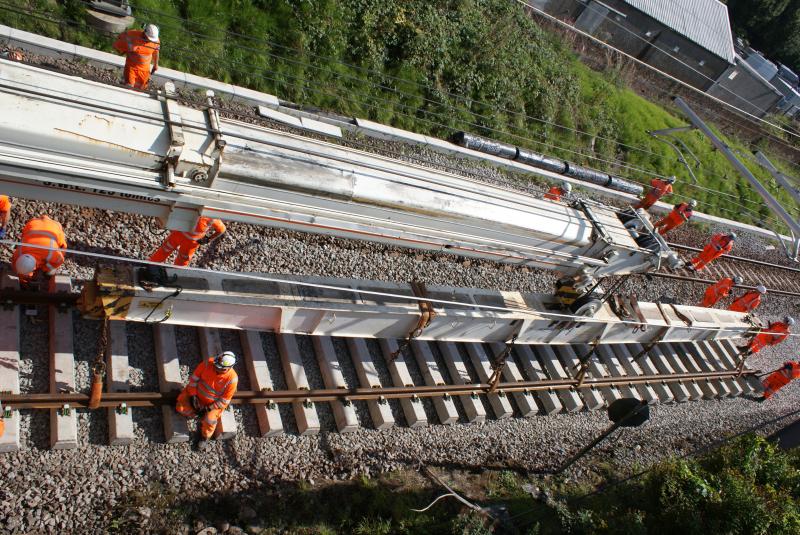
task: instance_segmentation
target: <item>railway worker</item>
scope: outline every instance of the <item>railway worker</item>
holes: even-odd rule
[[[159,28],[152,24],[146,24],[143,30],[131,29],[124,32],[119,35],[113,46],[119,53],[127,55],[123,75],[124,81],[127,85],[136,89],[143,90],[147,88],[151,74],[156,72],[158,68],[160,43],[159,38]]]
[[[64,255],[60,250],[68,248],[63,229],[60,223],[51,219],[46,214],[28,222],[23,228],[21,238],[22,244],[15,249],[12,258],[12,266],[22,286],[26,286],[41,272],[48,276],[53,276],[64,261]],[[55,250],[32,247],[27,247],[29,245],[49,247]]]
[[[782,342],[788,337],[791,328],[796,321],[791,317],[787,315],[782,322],[771,322],[767,328],[761,331],[750,341],[748,345],[739,347],[743,356],[748,356],[757,353],[765,347],[777,345]]]
[[[12,205],[11,200],[7,195],[0,195],[0,239],[4,238],[7,232],[6,228],[10,219],[10,213]]]
[[[663,235],[686,222],[693,216],[693,210],[698,203],[693,199],[686,203],[686,202],[674,205],[673,210],[666,216],[654,224],[654,229]]]
[[[205,217],[200,217],[193,232],[172,231],[159,248],[148,259],[154,262],[165,262],[177,249],[177,254],[174,265],[181,266],[187,266],[200,245],[209,244],[219,239],[227,230],[222,220]],[[212,234],[208,235],[209,228],[213,229]]]
[[[714,284],[710,285],[706,290],[702,301],[699,306],[708,308],[712,307],[720,300],[728,296],[735,285],[742,284],[743,280],[740,276],[734,276],[733,278],[727,277],[720,280]]]
[[[555,185],[550,188],[547,193],[544,194],[544,199],[549,200],[556,202],[560,202],[562,200],[562,196],[565,197],[569,197],[571,193],[572,187],[570,183],[565,182],[560,185]]]
[[[800,378],[800,362],[794,361],[786,361],[782,367],[769,375],[762,383],[764,388],[763,399],[765,400],[770,398],[779,390],[795,379]]]
[[[727,234],[714,234],[711,239],[710,243],[695,257],[691,259],[690,264],[686,269],[699,271],[705,268],[709,263],[723,255],[730,252],[737,237],[735,233],[732,232]]]
[[[200,448],[204,449],[206,441],[212,437],[216,429],[222,413],[228,406],[237,389],[238,377],[233,367],[237,361],[234,353],[230,351],[225,351],[214,357],[210,357],[198,365],[193,372],[187,385],[178,396],[176,404],[176,412],[188,418],[201,417],[199,428]]]
[[[673,191],[672,184],[675,184],[676,178],[674,175],[663,180],[655,178],[651,180],[651,188],[645,196],[637,204],[632,207],[635,209],[648,209],[653,205],[662,197],[671,194]]]
[[[728,310],[748,313],[753,311],[760,305],[762,296],[766,294],[767,290],[764,286],[759,284],[756,289],[747,292],[735,300],[730,306]]]

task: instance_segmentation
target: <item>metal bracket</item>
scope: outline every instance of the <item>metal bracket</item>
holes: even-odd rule
[[[116,413],[122,415],[127,415],[128,413],[128,407],[126,403],[121,403],[116,409]]]
[[[169,82],[164,85],[163,100],[163,106],[165,118],[168,128],[170,139],[170,146],[167,152],[165,166],[166,173],[164,186],[170,188],[175,186],[175,173],[182,154],[185,143],[185,139],[183,133],[183,127],[182,118],[179,112],[179,106],[175,99],[177,95],[175,85]]]
[[[64,404],[59,410],[59,414],[62,416],[70,416],[72,410],[69,404]]]

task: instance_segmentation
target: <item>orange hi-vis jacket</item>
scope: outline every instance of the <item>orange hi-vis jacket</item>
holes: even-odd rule
[[[149,260],[155,262],[164,262],[177,250],[175,265],[184,266],[188,265],[193,257],[199,246],[199,240],[205,236],[209,227],[213,228],[216,234],[221,234],[225,232],[226,228],[223,222],[218,219],[212,219],[208,217],[200,217],[193,232],[171,231],[160,247],[155,252],[150,255]]]
[[[0,213],[8,213],[11,209],[12,206],[10,198],[6,195],[0,195]]]
[[[547,193],[544,194],[544,199],[559,202],[565,193],[561,186],[554,185],[549,189]]]
[[[800,378],[800,362],[790,361],[786,361],[781,369],[777,370],[771,374],[763,381],[764,391],[764,398],[768,399],[779,390],[791,382],[792,380]]]
[[[193,232],[179,232],[187,240],[197,241],[203,238],[206,234],[210,226],[217,234],[221,234],[226,231],[226,227],[220,219],[211,219],[213,218],[202,216],[198,221]]]
[[[214,358],[210,357],[205,361],[200,363],[195,369],[186,388],[187,392],[190,396],[197,396],[202,406],[212,409],[224,410],[230,402],[237,389],[238,381],[237,373],[232,368],[222,373],[217,373],[214,364]]]
[[[732,278],[726,277],[707,288],[700,306],[707,307],[712,307],[720,300],[728,296],[734,286],[734,282]]]
[[[127,84],[139,89],[145,89],[149,81],[153,56],[157,54],[160,48],[160,43],[149,41],[142,30],[132,30],[121,33],[113,45],[117,51],[126,55],[126,60],[124,72],[124,77]]]
[[[729,239],[726,234],[719,233],[712,236],[710,243],[706,245],[704,249],[696,257],[691,260],[696,269],[703,269],[707,264],[732,250],[733,246],[733,240]]]
[[[666,216],[657,222],[654,226],[659,233],[663,235],[687,221],[692,217],[694,211],[690,208],[689,204],[684,202],[673,206],[673,210]]]
[[[60,249],[66,249],[67,245],[62,225],[45,215],[29,221],[22,230],[21,240],[24,244],[42,246]],[[15,249],[12,259],[12,266],[14,266],[18,257],[23,254],[29,254],[37,260],[36,270],[48,273],[54,271],[64,262],[64,255],[59,251],[54,251],[21,245]],[[17,274],[21,276],[28,274]]]
[[[660,179],[651,179],[651,189],[634,207],[638,209],[641,208],[648,209],[657,202],[660,198],[673,192],[672,185]]]
[[[780,322],[771,322],[767,329],[761,331],[751,340],[748,346],[748,350],[752,353],[757,353],[765,347],[777,345],[785,340],[790,332],[789,327],[786,323]]]
[[[747,292],[735,300],[728,309],[732,311],[743,312],[750,312],[756,309],[760,305],[761,299],[761,295],[757,290],[752,290]]]

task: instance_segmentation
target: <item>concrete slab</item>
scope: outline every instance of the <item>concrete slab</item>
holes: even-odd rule
[[[19,380],[20,360],[19,350],[20,344],[20,310],[18,305],[7,308],[0,308],[0,392],[6,392],[14,394],[20,394],[20,384]],[[10,406],[11,412],[10,417],[5,418],[0,412],[0,418],[4,418],[5,432],[0,438],[0,452],[13,452],[19,450],[19,411]],[[0,288],[7,289],[18,289],[18,282],[16,277],[12,277],[6,273],[0,273]]]
[[[579,356],[575,348],[571,346],[561,345],[553,345],[551,348],[561,360],[572,376],[576,376],[580,367],[580,357],[586,354],[582,348],[580,356]],[[597,410],[605,406],[606,402],[600,390],[594,387],[583,387],[578,389],[586,408],[590,410]],[[593,357],[588,370],[587,377],[597,377],[597,373],[602,373],[601,369]],[[613,395],[609,389],[609,395]]]
[[[368,349],[366,343],[363,339],[348,338],[347,343],[353,365],[362,388],[377,388],[382,386],[380,382],[378,373]],[[368,400],[367,404],[373,424],[376,429],[387,429],[392,427],[395,423],[394,417],[386,400]]]
[[[598,345],[596,354],[611,376],[617,378],[621,378],[628,377],[620,362],[619,356],[607,345]],[[625,385],[618,385],[617,388],[623,398],[633,398],[642,399],[642,395],[633,386],[624,384]]]
[[[664,361],[656,360],[658,365],[667,364],[677,374],[688,373],[688,371],[672,346],[661,344],[653,349],[651,353],[656,356],[661,355]],[[689,400],[693,400],[702,399],[703,393],[696,381],[683,381],[677,384],[681,384],[686,391]],[[674,388],[672,393],[676,394]],[[677,383],[668,383],[672,385]]]
[[[632,377],[644,375],[640,366],[633,360],[632,356],[625,346],[621,344],[616,344],[611,346],[612,350],[617,357],[624,370],[627,375]],[[635,387],[639,394],[641,399],[645,400],[649,404],[654,404],[660,402],[660,398],[651,384],[640,384]]]
[[[106,392],[130,392],[129,380],[130,374],[126,328],[124,321],[111,321],[108,326],[108,344],[106,350]],[[133,442],[135,436],[133,426],[131,407],[109,407],[107,411],[108,417],[109,445],[127,445]]]
[[[440,351],[453,383],[457,385],[467,385],[473,383],[465,364],[455,344],[451,342],[437,342],[437,346]],[[480,423],[485,421],[486,417],[486,410],[476,392],[470,395],[464,395],[458,396],[466,415],[468,422],[473,423]]]
[[[174,325],[159,324],[154,326],[154,345],[160,392],[180,392],[184,386],[181,376]],[[174,405],[162,405],[162,411],[165,439],[167,443],[177,443],[189,441],[190,437],[186,419],[175,411]]]
[[[401,353],[394,359],[391,358],[392,353],[398,349],[398,342],[394,339],[380,339],[379,343],[393,382],[394,386],[401,387],[415,386],[408,369],[405,359],[405,354]],[[427,418],[420,398],[401,398],[399,401],[409,427],[422,427],[427,425]]]
[[[258,106],[258,112],[260,116],[299,128],[302,127],[301,119],[297,117],[290,115],[262,105],[263,106]]]
[[[687,369],[691,373],[702,373],[705,371],[696,360],[692,352],[684,344],[678,343],[669,344],[676,350],[678,356]],[[703,397],[707,399],[714,399],[726,396],[724,393],[720,393],[718,389],[719,381],[699,380],[697,384],[703,392]]]
[[[656,382],[650,384],[658,397],[660,403],[667,403],[675,401],[675,395],[666,382]],[[660,373],[654,364],[649,354],[645,354],[635,359],[637,364],[645,375],[659,375]],[[642,351],[643,347],[639,344],[626,344],[621,346],[627,356],[632,360]]]
[[[302,127],[306,129],[334,137],[342,138],[342,132],[340,128],[321,121],[303,117],[301,119]]]
[[[222,346],[219,332],[217,329],[201,327],[198,330],[198,336],[202,357],[204,359],[217,355],[225,350]],[[220,440],[228,440],[233,438],[237,434],[238,426],[231,406],[229,405],[222,413],[219,420],[218,427],[215,431],[215,437]]]
[[[517,345],[514,349],[517,359],[521,364],[525,375],[529,381],[542,381],[549,380],[536,356],[529,345]],[[536,391],[535,395],[548,415],[560,412],[564,409],[554,389],[544,391]]]
[[[711,363],[707,356],[700,348],[697,342],[683,343],[683,346],[692,357],[700,369],[704,372],[713,372],[717,371],[716,367]],[[712,382],[720,397],[731,397],[733,384],[732,380],[726,379],[716,379]]]
[[[296,336],[291,334],[277,334],[276,339],[284,373],[288,388],[298,390],[310,390],[310,386],[304,369]],[[310,402],[292,402],[293,411],[300,435],[314,435],[320,432],[320,424],[315,404]]]
[[[75,378],[72,309],[59,310],[57,306],[50,304],[49,311],[50,388],[50,393],[68,393],[75,392]],[[75,411],[66,407],[50,411],[50,444],[53,449],[72,449],[77,447],[77,423]],[[49,292],[54,293],[69,292],[71,288],[71,279],[67,276],[57,275],[50,279]]]
[[[544,345],[528,345],[531,349],[540,360],[551,379],[565,379],[573,376],[566,372],[552,347]],[[584,408],[584,403],[576,390],[562,390],[557,390],[557,395],[561,401],[563,408],[568,412],[576,412]]]
[[[479,380],[483,383],[488,383],[490,377],[492,373],[490,357],[486,352],[483,345],[475,343],[467,343],[465,346],[478,376]],[[513,414],[513,408],[507,396],[501,392],[487,394],[487,398],[497,419],[510,418]]]
[[[273,391],[274,387],[268,367],[260,333],[247,330],[249,331],[240,331],[240,339],[243,351],[243,356],[249,376],[251,388],[256,391]],[[257,419],[261,436],[265,437],[283,434],[284,430],[277,404],[273,403],[253,405]]]
[[[724,356],[725,362],[731,369],[736,368],[739,363],[739,350],[733,342],[728,339],[709,342],[720,350],[718,354]],[[764,390],[762,380],[753,376],[746,376],[738,379],[739,384],[743,387],[745,393],[750,393],[758,395],[762,394]]]
[[[523,391],[521,392],[514,392],[510,394],[512,396],[523,417],[530,417],[538,414],[538,407],[531,391]],[[526,381],[510,354],[501,372],[503,382],[516,383]],[[493,343],[489,345],[493,354],[496,355],[505,350],[505,344],[501,343]]]
[[[446,384],[442,374],[432,352],[430,344],[424,341],[412,340],[411,347],[417,363],[426,385],[431,386],[442,386]],[[431,398],[440,423],[446,425],[455,423],[458,419],[458,415],[453,398],[449,396]]]
[[[714,348],[709,342],[704,341],[693,344],[704,356],[714,371],[729,371],[735,369],[735,366],[727,366],[723,363],[722,358],[718,353],[718,349]],[[741,384],[734,378],[723,380],[723,383],[727,388],[731,397],[738,397],[745,391]]]
[[[313,336],[312,342],[325,387],[329,389],[348,389],[340,365],[331,337]],[[354,405],[350,402],[332,401],[330,403],[336,425],[339,432],[343,433],[355,431],[359,427]]]

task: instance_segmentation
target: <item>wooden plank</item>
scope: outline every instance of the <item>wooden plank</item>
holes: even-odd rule
[[[548,378],[543,369],[536,356],[529,345],[517,345],[514,349],[525,374],[530,381],[546,381]],[[563,407],[559,398],[554,390],[548,390],[544,391],[537,391],[535,394],[544,408],[546,414],[549,415],[563,411]]]
[[[0,391],[19,395],[20,391],[19,371],[20,367],[20,306],[12,306],[7,308],[0,308]],[[20,420],[19,411],[12,408],[11,413],[6,419],[1,413],[0,418],[4,418],[5,432],[0,438],[0,452],[11,452],[18,451],[20,446],[19,431]],[[19,288],[17,278],[3,272],[0,276],[0,288],[15,290]]]
[[[424,341],[412,340],[411,347],[417,363],[426,385],[431,386],[440,386],[445,385],[444,379],[437,363],[434,357],[430,344]],[[431,398],[440,423],[447,425],[455,423],[458,419],[458,415],[453,398],[445,395],[445,396]]]
[[[106,391],[111,392],[130,392],[129,382],[130,374],[126,328],[124,321],[111,321],[108,325],[106,355]],[[133,443],[134,435],[131,407],[111,407],[107,409],[108,419],[109,445],[127,445]]]
[[[181,376],[174,325],[158,324],[154,328],[155,353],[160,392],[180,392],[184,387]],[[189,441],[190,437],[186,419],[175,411],[175,406],[171,404],[162,405],[162,415],[166,443],[177,443]]]
[[[315,353],[325,387],[331,389],[346,389],[347,387],[333,343],[332,338],[323,336],[313,336],[312,340]],[[358,421],[354,406],[352,402],[331,401],[330,404],[338,431],[342,433],[351,432],[358,429]]]
[[[56,305],[49,305],[50,393],[75,392],[75,378],[72,309],[59,310]],[[74,409],[65,408],[50,411],[50,444],[53,449],[72,449],[77,447],[77,421]],[[50,278],[49,293],[69,292],[71,288],[71,282],[69,277],[60,275]]]
[[[378,388],[382,386],[380,382],[379,376],[376,368],[364,339],[356,338],[347,338],[347,343],[353,365],[360,382],[361,387],[368,388]],[[388,403],[384,398],[380,400],[367,400],[368,409],[375,428],[380,430],[390,428],[395,425],[395,421]]]
[[[299,390],[311,390],[305,371],[297,342],[296,336],[292,334],[276,334],[277,344],[288,388]],[[292,402],[293,411],[300,435],[314,435],[319,433],[320,427],[319,418],[314,403],[307,401],[305,402]]]
[[[456,345],[451,342],[437,342],[437,346],[441,353],[452,380],[454,384],[461,385],[466,385],[474,383],[471,378]],[[486,410],[476,392],[471,394],[458,396],[467,418],[470,423],[480,423],[485,421],[486,417]]]
[[[405,355],[402,353],[398,354],[396,358],[392,359],[392,355],[398,348],[398,342],[394,339],[380,339],[379,344],[392,379],[394,386],[401,387],[415,386],[412,379],[405,361]],[[427,418],[421,400],[417,397],[412,398],[401,398],[399,401],[409,427],[422,427],[427,425]]]
[[[260,333],[256,331],[244,330],[240,332],[240,341],[244,355],[243,356],[250,381],[251,388],[257,392],[274,391],[274,385],[269,371]],[[261,436],[265,437],[283,434],[284,430],[279,410],[276,403],[253,404]]]
[[[482,344],[474,343],[467,343],[465,346],[479,379],[483,383],[487,383],[492,373],[491,362]],[[513,416],[513,409],[509,400],[505,394],[501,392],[486,394],[489,403],[497,419],[507,418]]]

